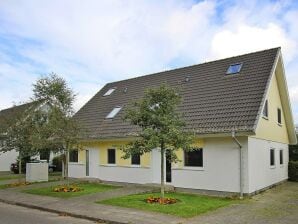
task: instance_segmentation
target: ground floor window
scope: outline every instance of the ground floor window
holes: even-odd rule
[[[270,166],[274,166],[275,164],[275,149],[271,148],[270,151]]]
[[[116,150],[114,149],[108,149],[108,164],[115,164],[116,162]]]
[[[72,162],[78,162],[78,150],[76,149],[72,149],[74,150],[70,150],[69,153],[69,161]]]
[[[131,164],[134,165],[140,165],[140,154],[133,154],[131,157]]]
[[[199,167],[203,167],[203,150],[202,148],[198,148],[191,151],[184,151],[184,166]]]
[[[280,152],[280,164],[281,166],[284,162],[283,161],[283,150],[278,151]]]

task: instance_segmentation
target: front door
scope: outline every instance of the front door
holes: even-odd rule
[[[166,182],[170,183],[171,181],[172,183],[172,169],[171,158],[170,154],[166,153]]]
[[[89,176],[94,178],[98,178],[98,174],[99,158],[99,150],[97,149],[89,149]]]
[[[90,167],[89,158],[89,150],[86,150],[86,175],[88,178],[89,174],[89,165]]]

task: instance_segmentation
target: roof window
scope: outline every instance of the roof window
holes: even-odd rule
[[[228,69],[226,73],[227,75],[239,73],[241,69],[243,64],[241,63],[237,63],[235,64],[231,64]]]
[[[117,88],[111,88],[102,96],[108,96],[112,94],[115,90]]]
[[[119,112],[122,108],[123,107],[117,107],[113,108],[113,110],[105,117],[108,119],[114,118]]]

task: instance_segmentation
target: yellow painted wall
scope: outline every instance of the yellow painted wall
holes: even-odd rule
[[[173,167],[178,168],[182,168],[184,165],[184,154],[183,149],[181,149],[176,152],[176,156],[177,155],[179,161],[173,164]],[[194,142],[193,147],[196,148],[204,148],[204,139],[196,139]]]
[[[261,117],[259,121],[258,125],[256,129],[256,135],[251,137],[253,137],[282,143],[289,144],[289,141],[287,129],[285,121],[284,114],[281,102],[280,94],[277,82],[276,75],[276,73],[272,78],[268,91],[267,95],[268,105],[268,119]],[[281,108],[282,116],[281,121],[282,121],[281,125],[278,124],[277,119],[277,108]]]
[[[116,149],[116,165],[119,166],[130,166],[131,164],[131,158],[127,159],[120,158],[124,155],[123,153],[120,149],[120,147],[128,143],[127,141],[103,141],[101,142],[96,142],[82,143],[82,147],[83,149],[90,148],[95,148],[99,150],[99,161],[100,165],[107,165],[108,153],[107,154],[108,149]],[[151,153],[147,153],[141,156],[141,167],[149,167],[151,162]],[[83,150],[79,152],[79,162],[85,163],[86,158],[85,154],[86,156],[85,150]]]

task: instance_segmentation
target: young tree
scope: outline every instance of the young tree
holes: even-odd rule
[[[79,128],[77,122],[72,117],[74,113],[73,106],[75,95],[69,87],[64,79],[53,73],[48,76],[40,79],[33,85],[34,101],[40,102],[44,109],[35,111],[34,117],[37,117],[39,121],[45,120],[43,122],[37,123],[35,131],[32,135],[32,143],[35,148],[55,148],[64,154],[63,165],[63,171],[62,176],[68,178],[68,168],[69,152],[77,142],[79,137]],[[42,116],[45,119],[40,119]]]
[[[23,111],[23,110],[19,111],[18,106],[14,106],[11,110],[13,111],[9,117],[9,118],[5,119],[5,125],[5,129],[2,129],[1,132],[2,133],[1,138],[2,143],[0,149],[0,151],[5,152],[16,150],[19,154],[18,158],[18,162],[19,174],[23,173],[22,172],[22,160],[26,157],[30,157],[36,155],[37,151],[33,149],[31,142],[31,135],[33,128],[34,130],[34,125],[33,121],[29,117],[31,111],[35,104],[30,104],[27,109]]]
[[[177,111],[177,107],[181,101],[181,96],[172,88],[164,84],[159,87],[160,88],[146,90],[145,94],[142,100],[135,102],[132,107],[127,109],[124,119],[132,124],[139,127],[140,131],[136,139],[125,146],[121,148],[124,153],[125,160],[135,154],[141,155],[149,152],[157,148],[160,150],[161,162],[161,197],[163,200],[164,196],[165,183],[164,166],[165,154],[167,153],[171,159],[171,162],[175,162],[178,160],[175,152],[179,149],[190,150],[194,135],[185,131],[185,122],[181,119],[181,115]]]

